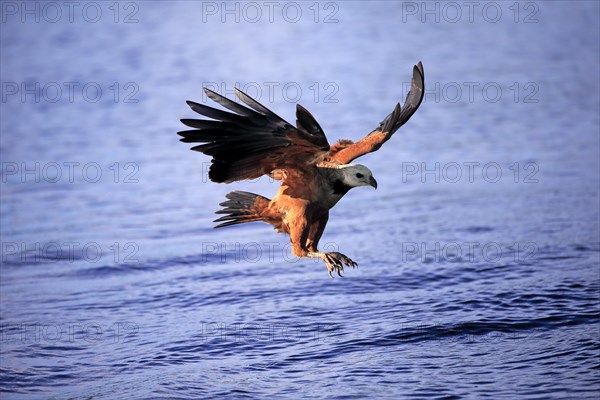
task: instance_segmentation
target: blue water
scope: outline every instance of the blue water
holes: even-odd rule
[[[2,265],[0,269],[0,389],[2,399],[54,398],[121,399],[140,398],[485,398],[500,399],[597,398],[600,389],[599,76],[599,3],[576,1],[481,3],[470,18],[466,4],[457,2],[461,17],[447,3],[339,2],[278,4],[271,17],[264,3],[229,3],[229,15],[219,2],[97,2],[101,13],[96,21],[94,5],[80,3],[70,17],[64,4],[60,14],[43,3],[3,2],[1,32],[1,217]],[[360,159],[379,181],[379,189],[355,188],[334,208],[322,242],[323,250],[339,250],[359,263],[359,269],[346,269],[344,279],[330,279],[321,260],[298,260],[291,255],[286,237],[259,223],[213,231],[213,212],[229,190],[246,190],[272,197],[278,185],[265,178],[223,186],[206,181],[207,158],[178,142],[179,118],[194,117],[184,100],[208,102],[201,90],[205,85],[229,96],[237,84],[292,123],[296,101],[312,111],[330,138],[357,139],[372,129],[405,95],[413,64],[421,59],[425,67],[427,97],[416,114],[381,150]]]

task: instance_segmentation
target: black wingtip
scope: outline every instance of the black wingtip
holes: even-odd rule
[[[324,150],[328,150],[330,148],[323,130],[313,115],[305,108],[301,104],[296,104],[296,124],[299,129],[303,129],[310,134],[311,139]]]
[[[417,65],[415,65],[413,72],[412,86],[418,90],[420,95],[415,105],[414,103],[415,111],[418,109],[423,100],[424,96],[425,85],[424,78],[424,71],[423,66],[420,60]]]
[[[424,78],[422,62],[420,60],[413,68],[413,73],[411,85],[411,88],[406,96],[403,106],[397,103],[394,109],[380,124],[378,130],[392,134],[409,120],[419,107],[423,100],[424,94]]]
[[[400,103],[398,102],[392,112],[386,120],[385,120],[381,130],[384,133],[392,132],[393,130],[397,129],[396,126],[401,115],[402,111],[402,109]]]
[[[221,98],[222,99],[229,100],[224,96],[206,87],[204,87],[203,90],[206,95],[212,100],[218,103],[220,103]]]
[[[265,116],[278,120],[283,121],[283,119],[273,112],[267,107],[262,104],[255,99],[251,97],[238,88],[234,86],[234,91],[237,97],[240,101],[244,103],[255,111]]]
[[[201,106],[197,103],[193,101],[189,100],[187,100],[186,103],[193,111],[196,111],[197,108]]]
[[[193,120],[185,118],[184,119],[180,119],[180,122],[185,125],[190,127],[189,122]]]
[[[242,91],[237,87],[233,86],[235,87],[233,88],[236,95],[239,98],[246,96],[250,97],[247,94]]]
[[[413,66],[412,86],[416,85],[422,88],[424,85],[424,72],[423,65],[421,61],[418,62],[418,63]]]

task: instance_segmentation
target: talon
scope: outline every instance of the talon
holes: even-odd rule
[[[338,276],[343,277],[344,265],[354,268],[358,266],[358,264],[343,254],[336,252],[327,252],[322,255],[322,260],[326,263],[330,277],[334,277],[332,273],[335,270]]]
[[[343,254],[336,252],[328,252],[323,254],[323,259],[327,266],[330,277],[333,277],[332,271],[335,270],[338,276],[343,277],[344,265],[351,267],[354,269],[358,264]]]

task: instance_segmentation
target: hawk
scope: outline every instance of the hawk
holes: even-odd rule
[[[368,167],[350,162],[356,158],[379,149],[404,124],[408,121],[421,104],[424,94],[424,70],[420,61],[413,69],[411,88],[402,107],[399,102],[377,128],[355,143],[344,139],[330,145],[322,129],[310,112],[300,105],[296,105],[296,126],[292,125],[246,94],[236,88],[236,95],[246,107],[204,87],[205,95],[229,111],[214,108],[190,101],[186,101],[193,111],[211,119],[181,119],[182,124],[194,129],[177,132],[185,143],[202,143],[191,148],[212,157],[209,178],[218,184],[257,178],[265,174],[282,182],[273,200],[250,192],[234,191],[225,196],[228,200],[220,204],[223,208],[215,213],[224,215],[214,221],[219,223],[215,228],[256,221],[262,221],[271,225],[279,232],[289,234],[293,255],[300,257],[322,258],[331,277],[334,270],[341,277],[345,265],[354,267],[358,264],[340,252],[319,252],[318,245],[329,218],[329,211],[350,189],[361,186],[377,187],[377,182]]]

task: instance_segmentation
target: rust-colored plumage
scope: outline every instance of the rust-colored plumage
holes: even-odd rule
[[[424,93],[424,74],[421,62],[413,67],[412,85],[403,107],[398,103],[394,109],[372,132],[356,143],[349,140],[341,140],[330,146],[322,129],[315,119],[304,107],[297,105],[295,127],[290,124],[244,93],[236,89],[237,96],[247,107],[204,88],[207,96],[230,111],[225,111],[188,101],[188,105],[196,112],[213,120],[181,119],[182,123],[194,129],[178,132],[184,143],[200,143],[192,149],[213,157],[208,177],[216,183],[226,183],[268,175],[281,181],[281,186],[275,197],[271,200],[256,194],[238,191],[231,192],[226,196],[228,200],[220,204],[224,208],[216,213],[224,215],[214,221],[220,223],[216,228],[247,222],[262,221],[273,225],[277,231],[290,234],[293,254],[300,257],[318,257],[325,261],[330,275],[335,270],[340,276],[344,265],[355,267],[356,263],[341,253],[318,251],[318,244],[327,223],[330,209],[353,187],[368,186],[378,187],[368,167],[349,163],[362,155],[378,150],[414,113],[421,103]]]

